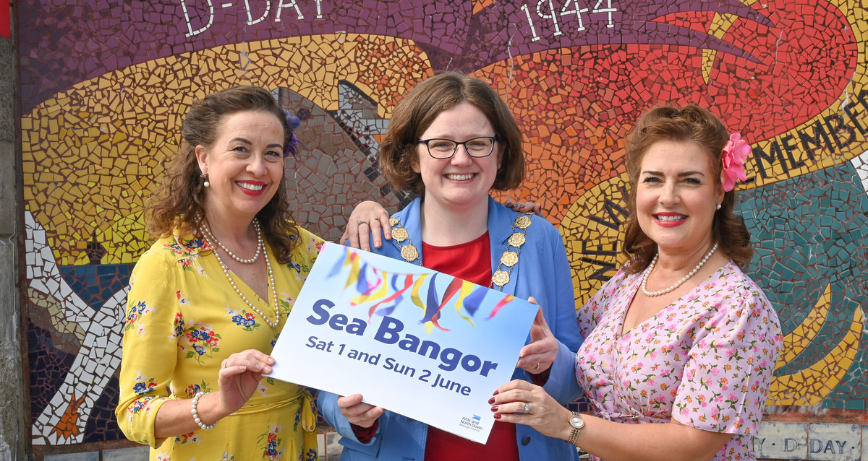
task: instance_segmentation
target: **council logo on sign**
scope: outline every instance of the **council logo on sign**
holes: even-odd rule
[[[482,428],[481,422],[481,417],[477,415],[473,415],[472,418],[462,417],[460,422],[460,426],[471,430],[475,432],[479,432]]]

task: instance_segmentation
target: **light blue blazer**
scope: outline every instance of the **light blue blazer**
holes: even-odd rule
[[[533,296],[543,309],[544,317],[559,343],[558,354],[544,389],[559,402],[565,405],[579,397],[582,392],[576,380],[574,368],[576,353],[582,341],[576,322],[575,303],[571,274],[562,238],[555,228],[544,219],[534,216],[531,225],[527,230],[526,243],[521,247],[519,263],[513,268],[509,283],[503,287],[503,292],[525,299]],[[340,443],[344,448],[341,461],[368,460],[424,460],[428,425],[387,410],[379,419],[379,424],[375,437],[367,444],[360,443],[353,433],[350,423],[339,411],[336,395],[320,391],[318,397],[318,405],[325,419],[342,437]],[[578,460],[576,449],[562,440],[546,437],[528,426],[516,425],[517,443],[521,460]],[[496,270],[518,213],[506,208],[489,197],[488,227],[490,240],[492,272]],[[420,252],[419,258],[423,261],[420,211],[421,199],[417,199],[396,215],[409,234],[410,240]],[[400,243],[387,240],[380,250],[371,247],[378,254],[400,259]],[[532,380],[524,370],[516,368],[511,379]],[[437,411],[436,406],[429,406],[431,411]],[[419,402],[420,407],[430,402]]]

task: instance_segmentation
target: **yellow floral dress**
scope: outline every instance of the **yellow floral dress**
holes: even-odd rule
[[[253,348],[270,354],[296,298],[318,254],[322,240],[299,227],[300,239],[288,264],[277,264],[269,245],[266,251],[273,268],[281,319],[278,327],[272,328],[240,298],[231,285],[210,247],[201,239],[188,235],[160,239],[139,259],[131,278],[123,345],[123,356],[120,377],[121,394],[116,416],[121,429],[129,439],[150,446],[150,459],[163,461],[246,460],[250,459],[315,461],[317,457],[315,408],[307,390],[293,384],[269,378],[262,379],[258,390],[238,412],[219,421],[215,428],[161,439],[154,438],[154,421],[159,408],[166,400],[192,398],[197,391],[217,392],[219,366],[233,353]],[[267,304],[233,274],[236,285],[261,311],[272,314],[273,299]]]

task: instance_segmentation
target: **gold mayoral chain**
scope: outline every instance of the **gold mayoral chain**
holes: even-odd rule
[[[531,223],[531,213],[521,213],[515,220],[513,224],[512,233],[507,241],[508,245],[501,256],[497,270],[493,273],[490,287],[497,286],[500,291],[509,282],[512,269],[518,264],[521,247],[526,241],[527,230]],[[410,240],[408,231],[403,227],[397,218],[391,217],[390,222],[392,229],[392,239],[400,244],[402,258],[409,263],[415,263],[419,258],[419,252]]]

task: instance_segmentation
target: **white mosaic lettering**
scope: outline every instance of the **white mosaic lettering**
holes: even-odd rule
[[[264,20],[268,15],[270,11],[271,2],[266,0],[266,10],[264,14],[259,18],[253,21],[249,0],[245,0],[245,5],[247,12],[248,20],[247,25],[254,25]]]
[[[533,38],[532,37],[532,41],[537,41],[541,38],[537,35],[533,22],[533,20],[530,13],[528,5],[524,4],[521,8],[526,14]]]
[[[539,0],[536,6],[536,16],[541,19],[550,20],[554,27],[553,38],[564,34],[561,25],[561,21],[574,14],[578,23],[576,30],[582,32],[587,29],[583,13],[591,20],[591,15],[606,15],[606,28],[613,28],[615,24],[614,13],[619,11],[617,7],[612,5],[612,0],[597,0],[592,10],[588,7],[582,8],[579,0],[566,0],[558,12],[554,0]],[[525,12],[532,37],[532,41],[538,41],[541,37],[537,34],[534,15],[531,14],[531,7],[524,3],[520,9]]]
[[[607,5],[606,8],[600,8],[600,6],[604,0],[598,0],[592,12],[593,13],[606,13],[608,16],[608,21],[607,28],[614,28],[613,17],[613,13],[618,11],[617,8],[613,8],[611,4],[611,0],[605,0]]]
[[[579,25],[578,28],[579,31],[584,31],[585,29],[584,24],[581,13],[588,13],[589,9],[587,8],[579,8],[579,0],[567,0],[562,9],[560,13],[562,17],[568,14],[575,14],[578,20]],[[566,10],[571,4],[575,4],[575,9],[571,11]]]
[[[556,14],[552,0],[540,0],[537,4],[536,11],[540,18],[547,19],[551,19],[554,25],[555,29],[554,36],[562,35],[558,21],[557,14]],[[542,7],[544,3],[547,3],[551,14],[547,15],[543,14]]]
[[[209,9],[209,16],[207,24],[198,29],[193,30],[190,17],[188,11],[187,7],[186,0],[180,0],[180,1],[188,30],[186,37],[190,37],[201,33],[207,30],[212,25],[214,16],[214,9],[211,0],[207,0],[208,5]]]
[[[294,8],[297,14],[297,19],[301,20],[305,19],[300,9],[295,0],[290,0],[289,4],[284,4],[284,0],[280,0],[276,12],[276,17],[275,22],[281,22],[281,10],[285,8]],[[320,1],[317,1],[317,12],[318,10],[317,18],[321,18],[320,9]]]

